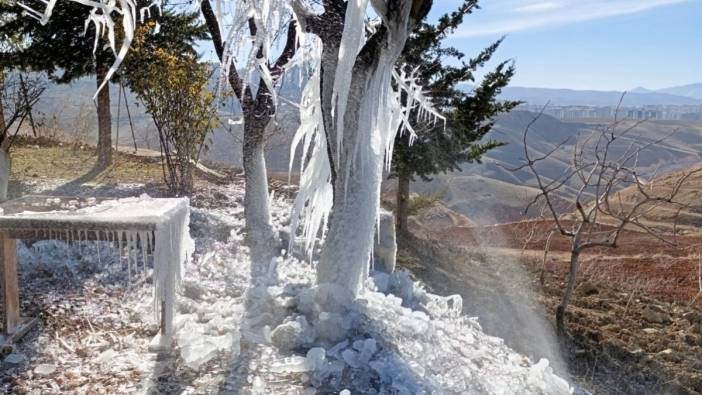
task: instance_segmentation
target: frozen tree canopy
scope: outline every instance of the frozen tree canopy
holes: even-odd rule
[[[237,96],[242,97],[246,88],[257,83],[259,77],[265,84],[273,97],[274,106],[277,101],[270,62],[274,49],[274,45],[281,33],[285,31],[288,27],[291,17],[287,7],[287,0],[255,0],[251,1],[215,0],[214,11],[218,24],[220,36],[224,45],[221,61],[221,70],[219,84],[220,92],[232,72],[238,72],[231,67],[243,66],[245,75],[241,79],[240,92],[236,92]]]

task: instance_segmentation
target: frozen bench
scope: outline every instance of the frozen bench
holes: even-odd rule
[[[151,252],[153,259],[154,309],[164,339],[169,338],[173,331],[173,317],[175,306],[175,289],[181,278],[183,264],[188,260],[193,250],[193,243],[189,235],[189,202],[187,198],[151,198],[147,196],[113,200],[89,198],[27,196],[0,204],[0,286],[2,290],[4,339],[0,339],[0,345],[9,340],[15,340],[28,330],[34,320],[21,317],[19,309],[18,277],[17,272],[16,240],[62,240],[67,242],[89,240],[109,241],[127,247],[130,252],[139,246],[143,255]],[[131,278],[131,255],[127,259]],[[146,269],[146,258],[142,262]]]

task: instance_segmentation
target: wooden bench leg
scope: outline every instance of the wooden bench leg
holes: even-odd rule
[[[7,232],[0,232],[0,285],[2,288],[2,297],[4,310],[3,323],[4,329],[6,334],[13,334],[20,323],[18,284],[17,262],[16,251],[16,240],[9,238]]]

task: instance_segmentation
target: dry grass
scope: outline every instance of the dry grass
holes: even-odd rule
[[[72,180],[79,178],[90,172],[93,168],[97,158],[92,147],[68,146],[60,144],[48,145],[18,144],[11,151],[12,167],[11,177],[19,179],[24,178],[38,178]],[[104,184],[127,183],[161,184],[163,180],[163,175],[159,159],[139,157],[122,153],[116,153],[112,165],[100,172],[90,181]]]

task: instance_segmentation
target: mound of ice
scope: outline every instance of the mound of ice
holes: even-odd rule
[[[359,298],[350,302],[346,307],[340,307],[330,288],[314,287],[298,293],[298,310],[309,318],[315,338],[303,362],[299,357],[288,364],[289,372],[310,371],[312,386],[324,392],[349,389],[354,393],[378,394],[455,393],[484,393],[497,394],[530,393],[568,394],[571,390],[567,382],[554,374],[546,359],[535,364],[505,346],[501,339],[485,335],[476,320],[459,315],[461,303],[459,296],[442,297],[428,293],[418,284],[409,281],[407,273],[401,272],[389,276],[382,274],[381,280],[393,285],[393,291],[404,293],[405,299],[392,294],[368,290]],[[327,307],[334,312],[324,311]]]
[[[366,291],[354,301],[330,286],[314,286],[313,267],[291,258],[278,258],[278,284],[265,287],[257,287],[257,309],[249,311],[250,318],[266,316],[265,320],[244,325],[251,332],[261,331],[260,342],[277,350],[278,358],[260,364],[258,382],[263,383],[279,380],[286,375],[304,374],[312,388],[321,393],[336,393],[347,388],[353,393],[376,394],[407,394],[426,393],[495,394],[530,393],[569,394],[571,390],[567,382],[554,374],[547,360],[534,362],[508,348],[501,339],[484,334],[477,320],[460,315],[462,302],[459,296],[442,297],[428,292],[405,272],[390,274],[378,273],[370,280]],[[384,292],[378,292],[382,283]]]
[[[461,315],[462,300],[459,296],[443,297],[429,293],[405,272],[373,274],[360,297],[355,299],[328,285],[316,285],[314,265],[290,256],[273,258],[270,262],[251,262],[241,234],[233,231],[225,242],[216,235],[203,247],[187,276],[197,280],[208,293],[200,289],[190,290],[185,286],[179,301],[179,313],[176,318],[177,342],[182,362],[196,370],[204,370],[207,362],[230,349],[231,363],[224,387],[239,393],[328,393],[399,394],[434,393],[459,394],[567,394],[571,392],[567,382],[554,374],[546,360],[534,362],[510,349],[500,339],[484,334],[476,319]],[[289,203],[274,199],[271,209],[276,227],[288,220]],[[235,228],[244,227],[240,208],[231,208],[229,221]],[[206,232],[208,212],[195,218],[194,226]],[[232,344],[214,344],[213,340],[230,333]]]

